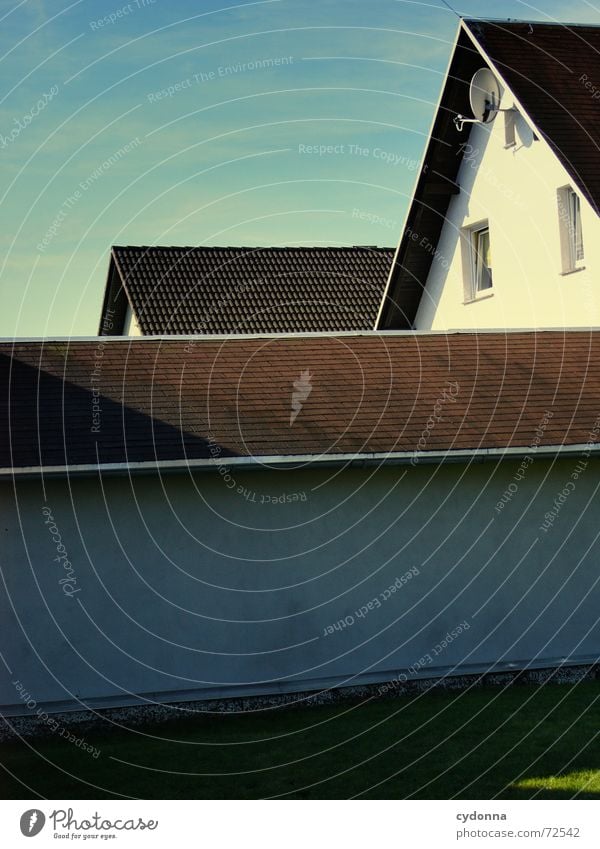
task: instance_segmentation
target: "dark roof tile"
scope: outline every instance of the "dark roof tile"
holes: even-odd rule
[[[371,330],[374,326],[394,252],[391,248],[363,247],[287,247],[283,248],[159,247],[113,247],[113,262],[120,282],[125,288],[144,335],[298,332],[338,332],[352,330]]]

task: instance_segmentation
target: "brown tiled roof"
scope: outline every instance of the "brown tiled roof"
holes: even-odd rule
[[[337,332],[373,329],[394,253],[392,248],[364,247],[283,247],[279,248],[219,247],[114,247],[103,313],[112,300],[118,314],[116,331],[121,332],[126,302],[119,290],[123,285],[144,335],[292,332]]]
[[[571,176],[598,212],[600,208],[600,105],[593,91],[600,91],[600,26],[578,25],[467,20],[466,25],[486,52]]]
[[[458,334],[405,334],[209,339],[189,343],[184,340],[143,340],[2,343],[0,347],[0,421],[2,429],[0,467],[27,467],[213,458],[351,454],[360,455],[382,452],[447,451],[529,446],[547,412],[552,413],[540,438],[540,446],[587,443],[600,411],[600,331]],[[94,421],[94,404],[100,409]]]

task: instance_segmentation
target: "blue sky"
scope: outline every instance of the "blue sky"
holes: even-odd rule
[[[236,4],[209,0],[33,0],[0,2],[0,336],[90,335],[96,333],[111,244],[255,245],[332,244],[395,245],[456,32],[457,18],[442,2],[395,0],[269,0]],[[455,2],[451,4],[464,15],[600,23],[600,10],[590,2]]]

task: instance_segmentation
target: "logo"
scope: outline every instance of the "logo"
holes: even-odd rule
[[[33,837],[40,833],[45,824],[45,815],[40,809],[30,809],[23,813],[20,820],[20,828],[23,835],[27,837]]]
[[[312,376],[309,370],[302,370],[299,378],[293,382],[294,391],[292,394],[292,404],[291,402],[292,411],[290,417],[290,426],[292,426],[296,418],[300,412],[304,403],[312,391]]]

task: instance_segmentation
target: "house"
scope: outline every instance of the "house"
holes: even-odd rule
[[[0,606],[3,628],[0,704],[6,716],[46,711],[312,691],[359,684],[389,689],[413,679],[589,664],[600,655],[600,600],[598,514],[600,407],[600,331],[420,333],[410,332],[53,340],[24,340],[0,343],[0,487],[3,537]]]
[[[377,324],[379,329],[513,328],[586,327],[600,325],[600,173],[597,166],[600,147],[600,27],[532,22],[461,20],[425,154],[396,254]],[[475,123],[463,122],[460,116],[473,119],[470,91],[489,104]]]
[[[100,335],[158,335],[290,332],[335,332],[373,329],[383,295],[394,251],[390,248],[362,247],[116,247],[112,249],[99,330]]]

